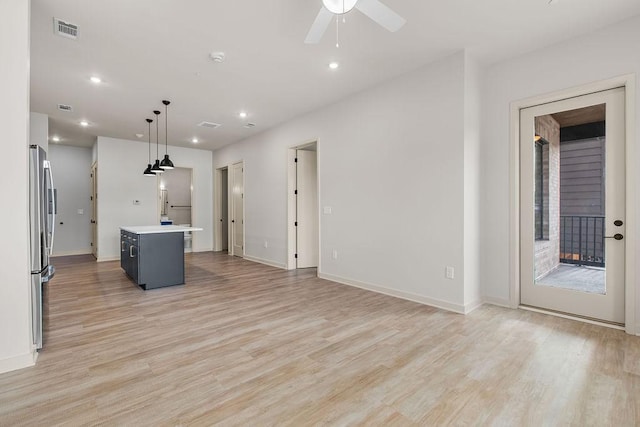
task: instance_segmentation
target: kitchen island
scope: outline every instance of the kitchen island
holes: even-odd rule
[[[202,231],[202,228],[168,225],[159,225],[157,226],[120,226],[121,266],[129,277],[145,290],[168,286],[185,284],[184,265],[184,232]]]

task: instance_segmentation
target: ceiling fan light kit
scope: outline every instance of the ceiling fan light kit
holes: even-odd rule
[[[322,0],[323,5],[317,15],[305,39],[305,43],[310,44],[318,44],[336,15],[344,15],[355,8],[361,12],[372,20],[391,32],[395,32],[404,26],[406,20],[384,4],[378,0]]]
[[[334,14],[343,14],[348,12],[352,10],[355,6],[358,0],[322,0],[324,7]]]

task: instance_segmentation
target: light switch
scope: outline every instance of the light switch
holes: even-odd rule
[[[77,214],[82,215],[84,214],[84,209],[78,209],[77,212]]]
[[[332,214],[332,208],[329,206],[325,206],[323,209],[324,214]]]

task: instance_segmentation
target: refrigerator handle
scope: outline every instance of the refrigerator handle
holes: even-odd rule
[[[44,162],[44,166],[47,170],[50,184],[50,192],[52,204],[51,207],[51,212],[49,213],[51,220],[51,233],[49,245],[49,255],[51,256],[53,252],[53,246],[55,235],[55,224],[56,220],[55,218],[57,210],[57,196],[55,190],[51,168],[50,161],[46,160]]]

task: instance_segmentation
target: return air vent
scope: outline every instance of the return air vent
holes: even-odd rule
[[[203,127],[205,127],[215,129],[221,126],[221,124],[210,122],[204,121],[200,123],[196,126]]]
[[[77,39],[78,35],[78,26],[74,24],[67,22],[57,18],[54,18],[54,33],[60,36],[72,39]]]
[[[254,127],[257,125],[254,123],[248,123],[243,126],[243,127],[249,129]]]
[[[72,112],[73,111],[73,107],[69,105],[62,104],[58,104],[58,109],[62,111],[68,112]]]

